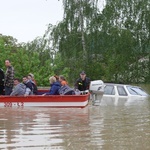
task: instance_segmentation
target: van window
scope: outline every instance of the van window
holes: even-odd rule
[[[144,90],[139,87],[129,86],[127,86],[127,88],[130,93],[130,94],[135,95],[147,96],[148,95]]]
[[[123,86],[117,86],[118,94],[122,96],[127,96],[127,94]]]
[[[112,85],[106,85],[104,89],[104,94],[109,95],[115,95],[115,93],[114,86]]]

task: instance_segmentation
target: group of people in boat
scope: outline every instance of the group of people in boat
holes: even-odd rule
[[[30,95],[37,95],[38,93],[37,85],[33,75],[34,74],[30,73],[22,78],[22,82],[19,78],[15,78],[14,75],[14,68],[11,64],[10,60],[5,60],[5,64],[6,68],[7,68],[5,74],[4,72],[1,68],[0,71],[0,95],[20,96],[23,95],[25,96]],[[50,77],[49,80],[50,84],[50,88],[49,92],[42,94],[43,96],[46,95],[75,95],[76,93],[76,91],[84,91],[89,89],[90,83],[90,78],[86,77],[86,74],[84,71],[80,72],[80,76],[76,81],[74,85],[74,89],[69,86],[67,81],[63,75],[56,76],[56,75]]]

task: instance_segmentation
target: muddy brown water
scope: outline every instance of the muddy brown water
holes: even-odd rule
[[[149,150],[150,148],[150,98],[145,99],[131,100],[130,101],[123,99],[118,99],[117,102],[112,99],[105,101],[101,101],[100,105],[94,107],[90,101],[88,106],[82,109],[78,108],[0,108],[0,150]]]

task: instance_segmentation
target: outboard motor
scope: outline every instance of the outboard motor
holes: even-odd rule
[[[103,96],[104,90],[104,82],[101,80],[94,80],[96,81],[91,81],[89,90],[90,90],[92,101],[93,104],[98,103],[99,101],[99,104]]]

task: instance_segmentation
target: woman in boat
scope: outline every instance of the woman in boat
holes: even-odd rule
[[[61,84],[61,88],[59,90],[59,94],[62,95],[75,95],[75,93],[74,89],[72,89],[69,85],[68,87],[68,83],[63,75],[60,75],[59,77],[59,81]]]
[[[42,94],[45,95],[59,95],[59,90],[61,86],[60,82],[56,80],[57,79],[53,76],[52,75],[49,79],[50,85],[50,89],[48,93]]]
[[[60,82],[62,86],[67,85],[68,85],[68,83],[63,75],[60,75],[59,78],[59,82]]]

